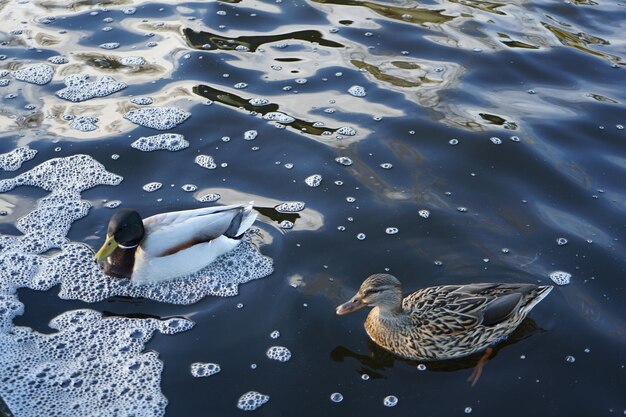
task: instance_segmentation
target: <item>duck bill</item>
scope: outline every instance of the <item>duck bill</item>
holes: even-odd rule
[[[341,315],[347,314],[362,308],[366,306],[366,304],[362,302],[359,296],[355,295],[352,299],[341,305],[336,308],[336,314]]]
[[[110,256],[113,252],[118,246],[118,243],[115,241],[114,236],[107,236],[105,242],[101,248],[97,252],[94,256],[94,261],[98,262],[103,261]]]

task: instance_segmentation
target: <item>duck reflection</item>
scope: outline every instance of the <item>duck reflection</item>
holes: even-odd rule
[[[368,354],[362,354],[355,352],[344,346],[336,346],[330,353],[331,359],[336,362],[343,362],[347,359],[354,359],[359,362],[362,366],[355,371],[361,374],[368,374],[370,378],[381,379],[387,378],[384,371],[393,368],[396,361],[413,366],[417,366],[424,363],[429,371],[440,372],[453,372],[468,369],[473,369],[481,359],[483,353],[478,353],[460,358],[447,360],[435,361],[422,361],[410,360],[399,357],[377,345],[369,339],[367,339],[367,345],[370,351]],[[535,333],[545,332],[545,330],[539,327],[532,318],[526,318],[506,339],[494,346],[491,354],[488,359],[490,360],[497,356],[500,350],[519,342],[529,337]]]

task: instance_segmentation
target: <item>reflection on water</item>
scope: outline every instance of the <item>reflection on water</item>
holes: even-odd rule
[[[65,330],[51,332],[47,322],[58,316],[62,325],[75,309],[95,310],[89,329],[105,340],[100,330],[110,325],[119,344],[136,343],[128,364],[116,363],[114,369],[137,372],[135,360],[145,355],[154,384],[152,400],[168,399],[153,415],[232,415],[241,395],[254,389],[272,397],[256,412],[276,415],[297,409],[301,416],[370,415],[388,394],[398,397],[397,411],[402,414],[459,415],[470,406],[477,414],[523,416],[556,410],[563,415],[618,414],[625,409],[622,392],[624,331],[622,290],[626,157],[624,43],[626,8],[621,2],[580,0],[557,2],[454,0],[411,1],[307,0],[238,0],[197,2],[115,0],[66,2],[37,0],[0,3],[0,131],[0,183],[17,186],[0,194],[0,282],[11,282],[0,289],[0,343],[13,347],[0,354],[0,371],[10,375],[0,383],[0,396],[14,408],[23,406],[39,417],[39,404],[12,389],[21,384],[5,365],[27,353],[15,333],[40,344],[58,332],[77,353],[89,342]],[[339,321],[333,310],[370,273],[390,271],[410,287],[491,281],[549,283],[549,273],[559,270],[572,274],[571,284],[559,288],[510,338],[497,346],[497,355],[473,389],[464,381],[478,358],[425,364],[430,371],[417,374],[416,363],[398,359],[367,341],[359,314]],[[230,298],[207,297],[188,285],[156,289],[149,295],[160,301],[128,296],[120,282],[105,301],[77,302],[79,291],[95,290],[104,298],[107,293],[86,254],[102,242],[112,207],[119,204],[147,214],[252,200],[260,216],[249,242],[273,260],[274,274],[229,290]],[[130,144],[161,132],[126,121],[124,114],[147,106],[170,107],[192,114],[185,122],[162,133],[182,135],[188,148],[142,152]],[[80,102],[66,101],[55,94],[79,74],[112,78],[126,89]],[[60,173],[50,194],[34,186],[60,163],[81,154],[100,169],[99,180],[72,192],[73,177],[89,178],[84,166],[68,177]],[[174,335],[137,339],[114,328],[120,324],[169,331],[163,324],[181,325],[183,316],[196,324]],[[38,85],[13,72],[41,63],[55,69],[50,83]],[[210,378],[192,378],[190,363],[219,363],[222,371]],[[276,343],[289,349],[293,357],[284,364],[266,362],[265,351]],[[58,361],[43,350],[57,370],[89,367],[78,360]],[[67,411],[74,404],[60,393],[45,401]],[[114,409],[125,394],[116,391],[105,401],[92,401]],[[304,202],[302,211],[286,212],[275,208],[285,202]],[[171,294],[187,294],[186,305],[167,304]],[[77,121],[92,122],[92,131],[75,130]],[[74,382],[71,371],[53,390]],[[333,391],[343,395],[341,404],[328,400]],[[349,167],[335,162],[338,157],[351,158]],[[281,337],[276,341],[268,336],[277,329]],[[94,283],[71,277],[94,277]]]

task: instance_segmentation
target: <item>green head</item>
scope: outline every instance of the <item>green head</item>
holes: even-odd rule
[[[142,218],[135,210],[129,209],[120,209],[112,216],[109,222],[106,239],[103,245],[94,256],[94,260],[99,261],[103,261],[110,256],[117,247],[125,249],[133,248],[139,245],[143,238],[145,233]]]

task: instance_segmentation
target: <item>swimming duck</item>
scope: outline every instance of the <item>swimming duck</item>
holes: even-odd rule
[[[106,274],[114,277],[129,278],[136,284],[146,284],[169,280],[191,274],[208,265],[220,256],[232,250],[239,244],[241,235],[254,223],[257,215],[252,209],[252,202],[243,204],[213,207],[157,214],[142,220],[138,212],[131,209],[121,209],[115,212],[109,221],[106,240],[94,257]]]
[[[436,286],[419,290],[403,298],[400,280],[389,274],[374,274],[365,280],[354,297],[336,308],[336,313],[340,315],[346,314],[366,306],[373,307],[365,322],[366,332],[375,343],[401,357],[416,360],[442,360],[456,358],[482,351],[506,337],[523,321],[532,308],[536,305],[552,290],[553,286],[539,286],[532,284],[483,283],[477,284]]]

